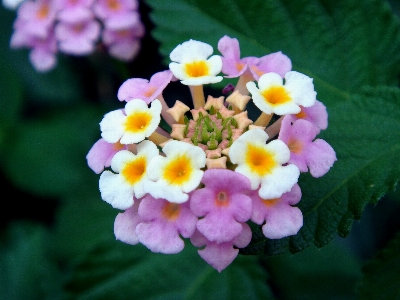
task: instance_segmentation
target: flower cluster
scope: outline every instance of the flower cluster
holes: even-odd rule
[[[86,157],[92,170],[101,175],[99,185],[102,199],[121,211],[116,218],[114,229],[116,238],[128,244],[141,243],[154,252],[169,254],[180,252],[184,246],[184,238],[189,238],[205,261],[220,272],[234,260],[240,249],[250,244],[252,234],[248,222],[258,224],[267,239],[277,239],[296,234],[303,225],[303,214],[296,205],[302,196],[298,181],[300,173],[309,171],[312,176],[319,177],[325,175],[336,160],[335,152],[327,142],[315,136],[327,127],[327,112],[325,106],[317,100],[312,78],[292,70],[290,59],[279,51],[259,58],[250,56],[241,59],[238,40],[224,35],[217,44],[222,56],[214,55],[212,46],[199,41],[190,40],[179,45],[171,52],[169,69],[155,74],[148,80],[136,78],[128,79],[119,87],[118,100],[127,102],[124,108],[107,113],[100,123],[101,139],[94,144]],[[166,85],[176,80],[189,87],[193,102],[193,109],[178,100],[169,108],[162,95]],[[221,71],[229,78],[238,77],[237,85],[224,88],[227,97],[205,97],[203,85],[222,81]],[[249,118],[246,107],[251,99],[260,110],[259,117],[254,121]],[[170,132],[159,127],[161,118],[170,125]]]
[[[127,61],[132,60],[137,54],[140,48],[140,39],[144,34],[144,27],[140,19],[137,0],[28,0],[19,5],[10,44],[12,48],[30,48],[30,61],[38,72],[45,72],[54,68],[56,64],[56,55],[58,51],[65,54],[77,56],[88,55],[94,51],[99,42],[105,47],[110,55],[120,60]]]

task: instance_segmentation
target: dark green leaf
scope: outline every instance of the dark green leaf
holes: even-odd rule
[[[358,291],[359,299],[372,299],[377,300],[382,299],[400,299],[400,293],[400,233],[398,233],[389,243],[386,248],[380,251],[375,258],[366,263],[362,270],[364,274],[357,291]]]
[[[95,249],[76,269],[67,287],[73,299],[175,299],[269,299],[273,298],[266,284],[266,275],[258,264],[255,257],[238,257],[234,263],[220,273],[209,266],[202,260],[193,246],[187,245],[183,251],[177,255],[167,255],[151,253],[148,249],[140,245],[131,246],[116,242],[111,242]]]
[[[341,240],[335,240],[323,249],[319,249],[313,246],[300,253],[293,255],[288,253],[272,257],[268,257],[263,260],[266,267],[271,277],[269,282],[276,290],[281,299],[291,299],[295,300],[308,299],[332,299],[342,300],[355,298],[355,287],[361,275],[361,262],[343,245]]]
[[[61,111],[54,111],[52,115],[42,117],[38,120],[29,120],[20,123],[8,145],[7,158],[5,162],[5,172],[16,185],[33,193],[49,196],[61,196],[77,187],[81,188],[85,183],[85,178],[93,172],[87,167],[85,156],[100,134],[98,125],[103,115],[99,110],[89,106],[82,107]]]
[[[0,249],[0,298],[10,300],[30,299],[34,300],[55,299],[61,299],[62,294],[61,283],[61,275],[58,271],[54,262],[48,254],[47,243],[49,236],[45,229],[41,226],[27,223],[13,223],[8,227],[7,237],[5,242]]]

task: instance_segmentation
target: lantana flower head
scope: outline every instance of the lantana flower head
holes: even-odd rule
[[[56,66],[56,53],[61,52],[69,55],[78,56],[89,55],[99,48],[105,48],[111,56],[124,61],[134,60],[140,49],[140,40],[144,34],[144,28],[138,12],[138,4],[136,0],[27,0],[19,5],[10,44],[11,48],[26,48],[31,49],[30,61],[38,72],[48,72]],[[37,48],[40,40],[42,45],[46,42],[54,44],[52,51],[43,51],[43,47]]]
[[[179,45],[171,51],[169,69],[155,74],[150,79],[132,78],[125,81],[118,91],[118,99],[126,102],[125,107],[106,114],[100,124],[102,139],[93,146],[87,157],[89,166],[100,175],[100,188],[102,199],[121,211],[115,221],[114,228],[117,239],[129,244],[141,243],[154,252],[176,254],[184,248],[184,239],[189,239],[198,250],[199,255],[220,273],[252,239],[251,223],[255,224],[267,239],[276,239],[296,235],[303,225],[303,214],[297,206],[302,196],[298,180],[301,173],[310,171],[312,176],[319,177],[327,173],[336,159],[334,151],[327,142],[316,138],[320,131],[327,128],[327,112],[325,106],[317,100],[312,78],[292,70],[290,61],[282,52],[271,53],[259,58],[240,59],[239,42],[226,36],[217,44],[224,57],[213,55],[213,46],[192,39]],[[176,80],[189,87],[193,104],[177,100],[169,107],[162,94],[167,85]],[[228,77],[239,77],[237,85],[224,89],[225,96],[204,96],[204,85],[222,81],[221,71],[231,72]],[[260,108],[259,116],[251,120],[246,109],[250,100]],[[257,66],[260,76],[251,75]],[[123,149],[117,150],[111,145],[121,145]],[[110,172],[107,163],[112,155]],[[295,146],[301,144],[301,152]]]

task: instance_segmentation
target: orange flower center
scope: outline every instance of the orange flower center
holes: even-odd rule
[[[162,216],[166,219],[170,221],[174,221],[179,217],[180,213],[180,207],[178,204],[174,203],[168,203],[170,202],[166,203],[162,210]]]
[[[288,142],[288,147],[291,152],[298,154],[302,152],[303,147],[303,143],[301,141],[294,139],[290,139]]]
[[[37,18],[40,19],[44,19],[48,17],[50,9],[48,4],[43,4],[39,9],[36,14]]]
[[[220,207],[223,206],[228,206],[229,202],[229,198],[226,192],[219,192],[216,197],[215,200],[215,204]]]
[[[196,61],[185,65],[186,69],[186,73],[191,77],[200,77],[205,76],[209,74],[209,69],[205,61]]]
[[[276,167],[277,163],[274,159],[274,155],[264,148],[259,146],[252,145],[248,145],[247,152],[245,156],[247,165],[249,166],[251,170],[261,176],[272,172],[272,170]]]
[[[282,86],[273,86],[268,89],[262,92],[263,98],[264,96],[265,101],[272,105],[278,105],[283,104],[290,101],[291,99],[288,93],[284,87]]]
[[[123,169],[121,173],[128,182],[133,185],[134,184],[141,180],[145,172],[146,168],[146,161],[145,157],[140,157],[135,160],[127,164]]]
[[[133,114],[128,116],[125,123],[125,127],[126,131],[134,132],[138,132],[146,130],[152,119],[152,117],[150,113],[146,112],[136,112]]]
[[[180,155],[182,156],[178,156],[170,161],[165,167],[163,176],[167,182],[168,181],[171,184],[180,185],[190,180],[192,173],[193,170],[191,166],[191,162],[189,158],[185,155]]]

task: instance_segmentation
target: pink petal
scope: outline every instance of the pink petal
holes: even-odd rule
[[[221,244],[213,243],[208,243],[205,249],[198,251],[199,255],[209,264],[219,272],[226,268],[227,266],[231,264],[238,254],[239,250],[233,248],[231,243],[219,243]]]
[[[122,213],[119,213],[116,218],[114,224],[114,232],[116,239],[128,244],[134,245],[140,242],[135,232],[136,227],[141,221],[141,220],[138,214],[138,208],[140,200],[135,199],[133,206],[129,208]]]
[[[310,170],[311,175],[317,178],[322,176],[326,174],[333,165],[333,163],[337,160],[335,152],[331,146],[325,141],[321,139],[317,139],[308,147],[306,155],[307,164]]]

